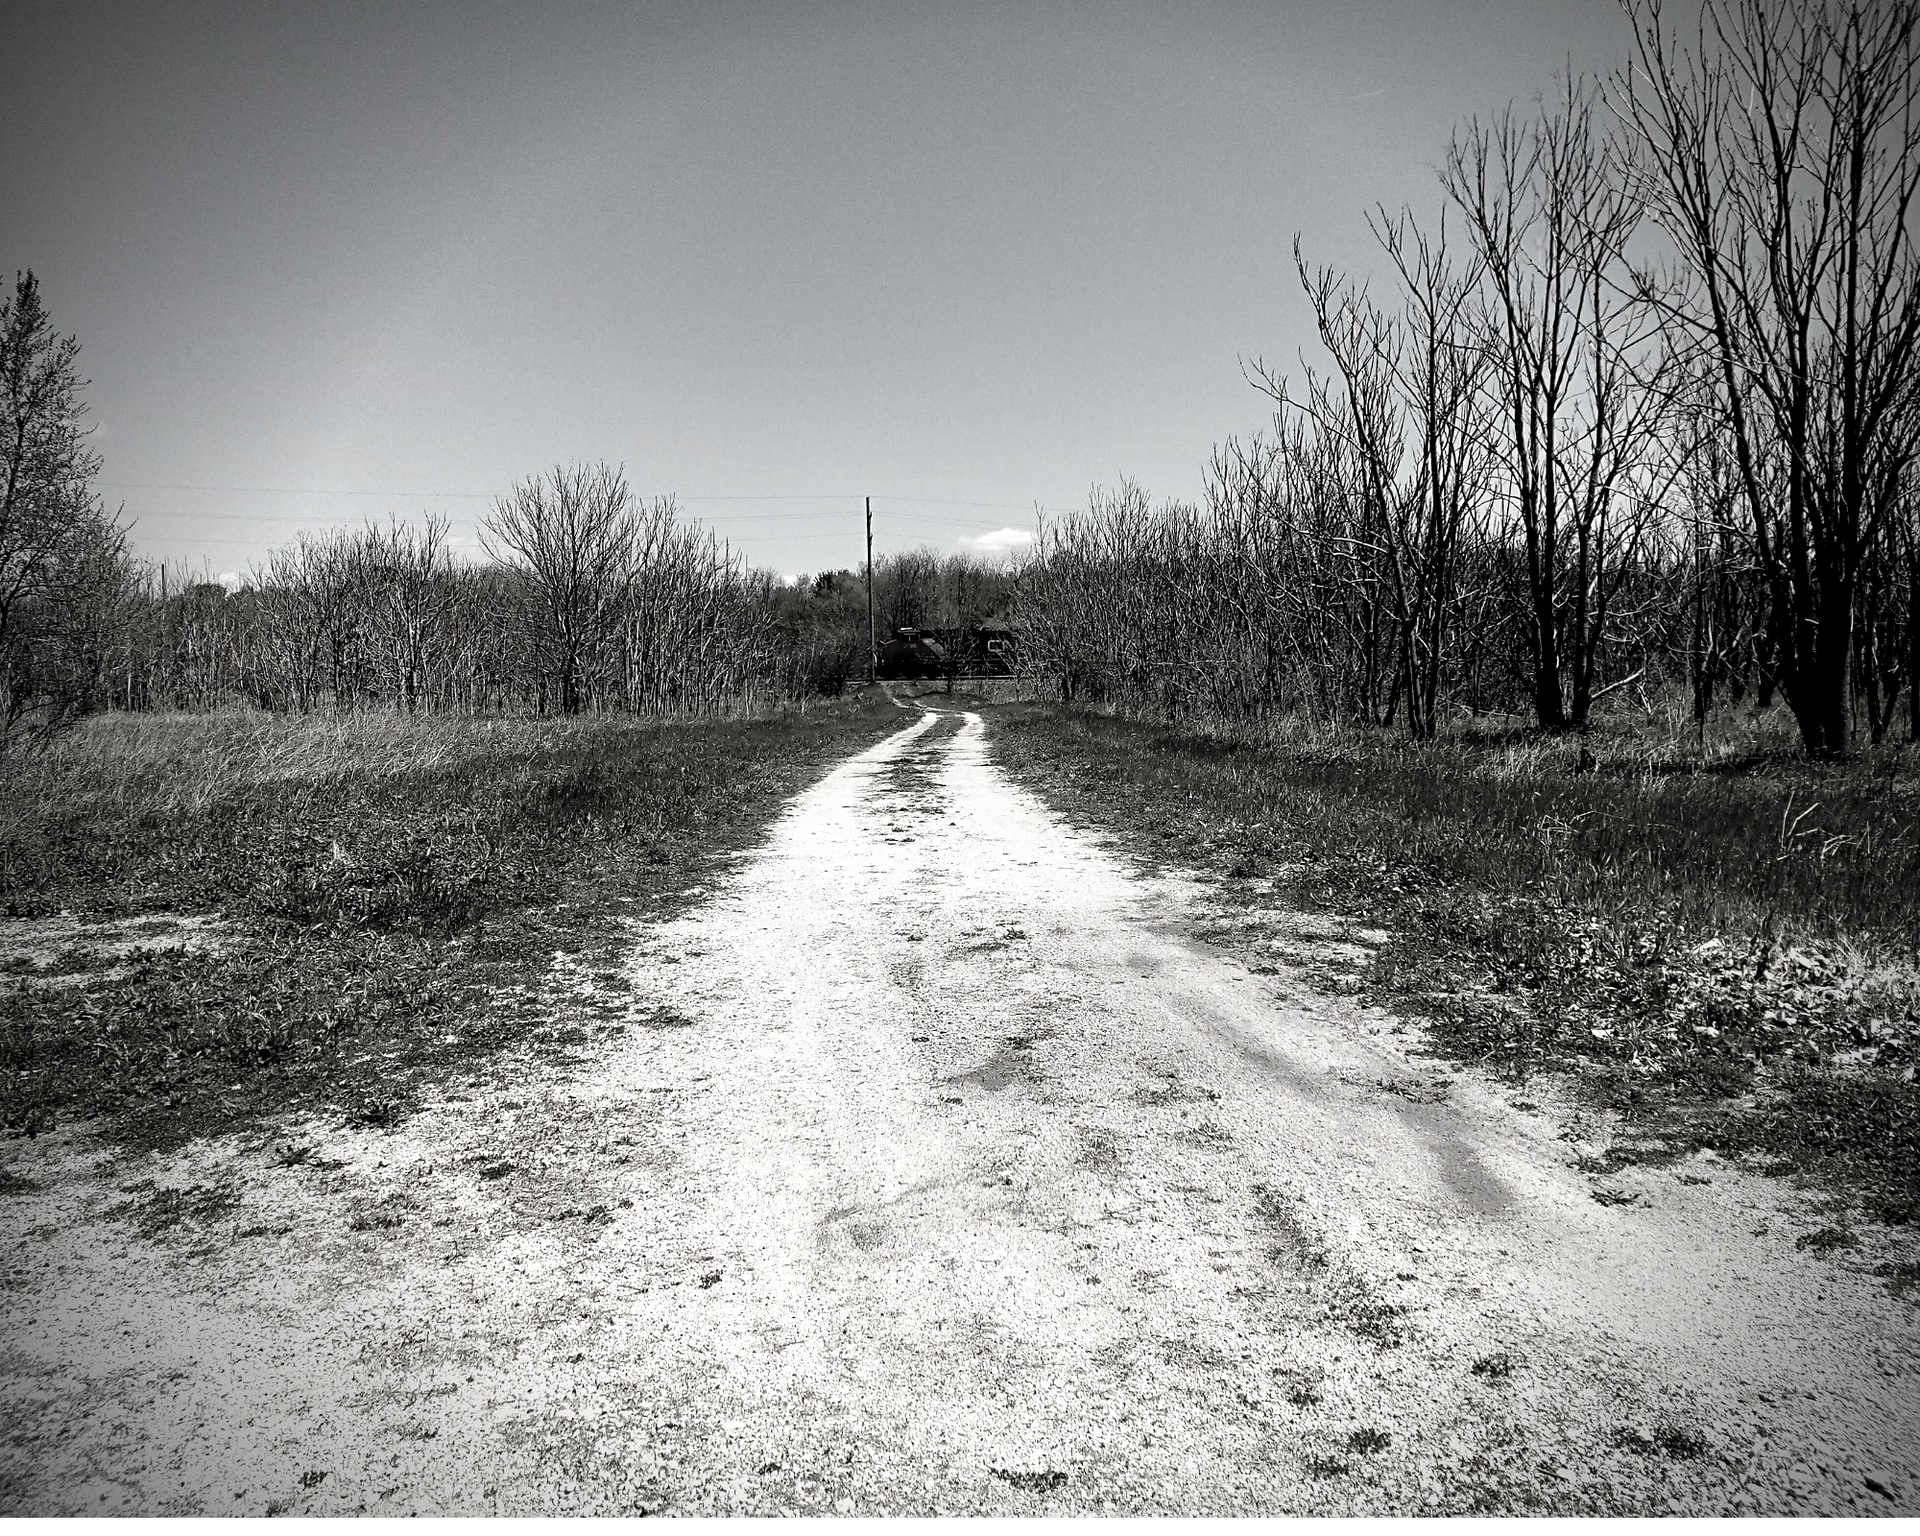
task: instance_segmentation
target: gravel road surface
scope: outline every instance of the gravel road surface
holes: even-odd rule
[[[1816,1197],[1703,1158],[1597,1181],[1572,1165],[1595,1129],[1573,1106],[1410,1056],[1385,1015],[1301,982],[1303,967],[1363,963],[1369,937],[1301,921],[1254,944],[1223,886],[1136,874],[1100,840],[1065,825],[994,770],[978,716],[913,712],[899,734],[824,778],[684,918],[635,928],[624,969],[557,960],[538,1006],[581,1027],[574,1059],[514,1062],[455,1084],[393,1132],[309,1123],[130,1160],[72,1128],[6,1149],[4,1339],[0,1344],[0,1513],[1087,1512],[1914,1512],[1920,1509],[1920,1327],[1870,1271],[1876,1252],[1794,1244],[1821,1220]]]

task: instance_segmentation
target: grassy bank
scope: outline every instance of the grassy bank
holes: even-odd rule
[[[490,720],[234,715],[98,718],[48,756],[8,763],[13,786],[0,822],[0,1118],[13,1133],[41,1131],[65,1117],[107,1115],[115,1134],[140,1144],[169,1144],[284,1108],[327,1105],[367,1123],[403,1116],[420,1083],[520,1043],[565,1050],[579,1039],[554,1037],[534,994],[556,951],[590,967],[612,964],[622,943],[622,918],[668,912],[705,880],[717,857],[753,842],[785,800],[846,755],[901,726],[898,710],[843,703],[771,720],[653,724],[626,719]]]
[[[1611,1159],[1652,1161],[1703,1145],[1755,1156],[1770,1173],[1827,1175],[1860,1192],[1881,1220],[1913,1220],[1920,1195],[1920,1110],[1913,1070],[1920,1029],[1920,757],[1895,752],[1836,768],[1746,746],[1702,754],[1622,730],[1568,742],[1511,734],[1414,746],[1382,737],[1256,746],[1053,707],[1026,704],[997,710],[993,747],[1007,769],[1073,817],[1122,833],[1141,856],[1219,873],[1243,902],[1323,910],[1391,935],[1356,985],[1427,1033],[1433,1051],[1523,1083],[1541,1071],[1571,1074],[1624,1124]]]

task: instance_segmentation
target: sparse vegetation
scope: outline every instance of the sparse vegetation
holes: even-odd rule
[[[289,1105],[327,1106],[355,1124],[385,1126],[403,1116],[417,1083],[519,1043],[561,1051],[581,1042],[548,1027],[538,989],[556,950],[587,963],[623,941],[622,917],[670,910],[716,855],[749,841],[790,795],[845,754],[899,726],[898,711],[851,703],[777,718],[660,725],[623,718],[547,721],[398,720],[377,716],[289,718],[250,714],[95,718],[44,755],[26,760],[0,830],[0,908],[19,930],[63,929],[63,958],[0,978],[0,1117],[11,1131],[37,1132],[64,1116],[108,1114],[122,1135],[164,1144]],[[70,957],[159,914],[219,914],[215,940],[195,947],[113,946],[90,968]]]
[[[1038,1470],[1016,1470],[994,1467],[990,1469],[992,1476],[1023,1492],[1039,1494],[1053,1492],[1066,1484],[1069,1475],[1064,1472],[1052,1469]]]

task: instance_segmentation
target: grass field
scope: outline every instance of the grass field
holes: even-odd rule
[[[1920,1102],[1913,1076],[1920,1031],[1920,753],[1889,751],[1839,767],[1810,764],[1774,745],[1776,721],[1724,722],[1708,743],[1659,738],[1629,722],[1576,741],[1509,732],[1415,746],[1383,736],[1250,744],[1050,706],[1013,704],[995,712],[994,749],[1003,766],[1075,819],[1119,832],[1141,858],[1216,872],[1243,903],[1323,910],[1389,935],[1362,982],[1371,998],[1425,1029],[1433,1051],[1524,1083],[1540,1072],[1568,1074],[1631,1130],[1611,1156],[1649,1162],[1703,1145],[1754,1156],[1767,1172],[1828,1178],[1857,1191],[1880,1220],[1913,1220],[1920,1197]]]
[[[521,1044],[564,1051],[580,1041],[550,1028],[536,992],[557,951],[584,967],[610,967],[623,943],[622,917],[666,913],[704,882],[718,857],[753,841],[786,799],[846,755],[900,727],[900,713],[883,701],[818,708],[767,720],[652,724],[621,718],[558,720],[230,715],[98,717],[43,757],[11,760],[0,825],[0,1119],[12,1133],[36,1133],[62,1118],[104,1116],[113,1135],[137,1145],[168,1145],[288,1107],[325,1107],[363,1123],[400,1117],[421,1083]]]

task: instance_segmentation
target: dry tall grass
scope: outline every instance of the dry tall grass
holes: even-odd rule
[[[71,812],[202,813],[219,799],[243,787],[350,778],[368,782],[445,768],[477,756],[498,759],[563,747],[568,743],[660,729],[661,724],[629,717],[493,718],[446,715],[403,716],[376,710],[299,715],[232,709],[204,713],[106,714],[90,718],[42,753],[17,755],[6,761],[11,791],[0,807],[0,829],[58,808]]]

